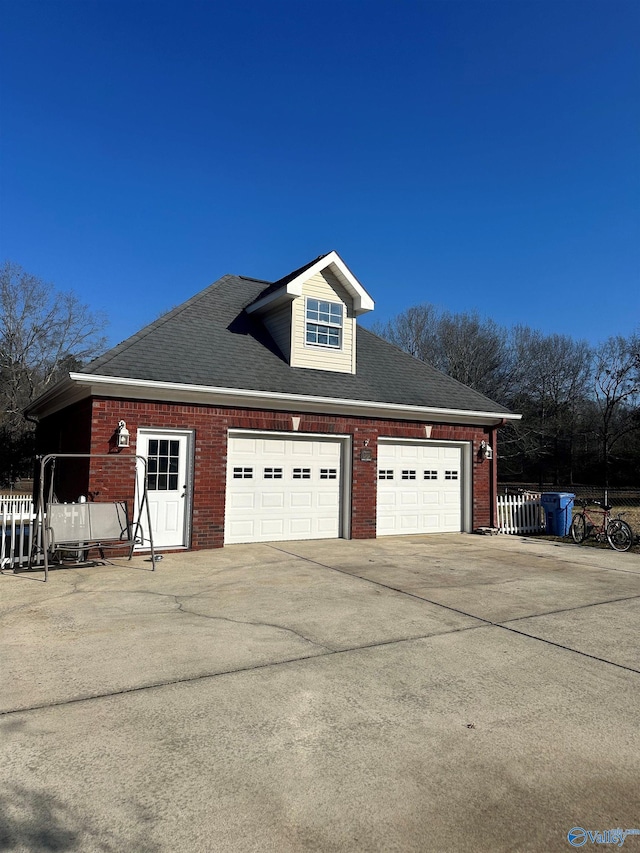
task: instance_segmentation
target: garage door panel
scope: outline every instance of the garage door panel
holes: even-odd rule
[[[244,494],[233,494],[231,498],[231,503],[233,508],[244,509],[253,509],[255,504],[255,496],[252,494]]]
[[[268,441],[262,440],[259,443],[259,451],[261,456],[265,459],[269,457],[284,457],[286,453],[286,443],[284,440],[270,439]],[[239,439],[239,441],[243,441],[243,439]]]
[[[378,449],[377,534],[382,535],[460,531],[462,527],[461,448],[432,444],[416,444],[381,442]]]
[[[314,455],[314,450],[312,442],[305,442],[301,441],[299,442],[293,442],[290,451],[292,456],[301,457],[310,457]]]
[[[334,439],[322,440],[300,438],[290,439],[264,437],[259,439],[235,436],[229,439],[225,536],[226,543],[318,538],[334,538],[340,536],[341,488],[341,441]]]
[[[318,449],[318,455],[321,457],[329,457],[335,459],[337,463],[340,458],[340,446],[334,443],[325,442],[327,443],[322,443]]]
[[[443,497],[438,492],[432,491],[426,491],[421,495],[422,501],[422,505],[430,507],[434,506],[439,506]]]
[[[378,530],[378,535],[380,535],[381,531],[386,533],[395,530],[395,524],[396,518],[394,515],[390,515],[378,514],[377,524]]]
[[[318,521],[318,529],[320,533],[328,537],[330,536],[336,538],[339,536],[339,530],[337,522],[333,519],[329,518],[320,518]]]
[[[419,457],[419,452],[418,448],[413,446],[408,445],[400,448],[400,458],[407,460],[417,460]]]
[[[230,456],[232,453],[234,457],[240,454],[255,455],[256,449],[256,440],[248,440],[246,444],[239,439],[235,438],[231,438],[229,442],[229,450]]]
[[[302,493],[289,493],[289,506],[292,508],[308,508],[312,507],[313,501],[311,492],[306,492]]]
[[[266,509],[280,509],[284,507],[285,503],[285,498],[284,493],[262,493],[260,496],[260,507]]]
[[[259,523],[259,531],[261,536],[283,535],[284,531],[284,523],[282,519],[276,518],[274,519],[262,519]]]
[[[330,492],[319,492],[317,495],[317,506],[320,508],[337,508],[339,504],[339,495],[335,490]]]
[[[229,527],[229,534],[235,537],[249,537],[253,536],[254,528],[254,522],[247,520],[242,521],[231,521]]]

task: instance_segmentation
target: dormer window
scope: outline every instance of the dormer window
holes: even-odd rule
[[[305,340],[308,345],[329,347],[338,349],[342,347],[343,303],[329,302],[311,298],[306,298],[306,331]]]
[[[336,253],[330,252],[266,287],[254,302],[246,306],[244,311],[261,319],[286,363],[291,367],[356,374],[356,322],[358,317],[374,308],[373,301]]]

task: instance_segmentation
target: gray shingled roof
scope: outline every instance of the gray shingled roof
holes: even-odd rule
[[[227,275],[87,365],[82,373],[146,380],[376,402],[508,414],[509,410],[404,352],[359,325],[357,329],[357,371],[356,375],[310,369],[290,367],[259,319],[243,310],[272,286],[258,280]]]
[[[259,295],[260,299],[280,289],[298,277],[303,272],[311,267],[323,258],[327,256],[328,252],[310,261],[301,267],[291,272],[282,278],[268,285]]]

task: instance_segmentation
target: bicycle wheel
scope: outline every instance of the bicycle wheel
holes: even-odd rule
[[[582,543],[586,537],[586,524],[584,514],[579,513],[574,515],[571,523],[570,532],[574,542],[578,544]]]
[[[615,519],[609,522],[606,531],[607,540],[612,548],[618,551],[624,552],[630,549],[633,543],[633,535],[630,526],[624,521],[620,519]]]

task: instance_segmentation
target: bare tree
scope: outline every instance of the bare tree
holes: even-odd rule
[[[566,478],[573,483],[575,455],[575,442],[588,393],[588,380],[591,373],[592,353],[590,346],[584,341],[577,341],[568,336],[555,334],[547,335],[525,326],[518,326],[511,330],[515,367],[509,405],[524,415],[522,422],[513,426],[509,436],[512,441],[510,449],[521,458],[521,466],[536,472],[541,484],[549,473],[556,483]]]
[[[371,325],[372,331],[418,359],[429,362],[438,368],[439,350],[438,332],[439,314],[434,305],[424,303],[409,308],[384,324],[378,322]]]
[[[609,485],[611,463],[614,449],[621,439],[640,427],[638,420],[638,406],[640,402],[640,335],[636,334],[629,339],[618,336],[611,337],[597,349],[594,372],[594,390],[600,416],[599,430],[604,474],[604,485],[606,489]]]
[[[509,393],[514,365],[511,355],[508,332],[490,319],[481,318],[475,311],[453,314],[446,312],[441,315],[438,327],[441,352],[441,369],[461,382],[479,391],[495,401],[502,402]]]
[[[51,385],[66,371],[77,368],[104,348],[106,341],[103,334],[107,319],[101,314],[93,312],[71,292],[59,292],[41,279],[28,273],[16,264],[6,261],[0,267],[0,428],[6,457],[8,452],[14,473],[21,473],[26,463],[24,458],[30,445],[31,428],[22,415],[24,408]],[[0,478],[7,477],[7,461],[0,460]]]
[[[512,365],[507,332],[491,320],[482,318],[475,312],[452,313],[440,311],[432,304],[426,303],[407,309],[385,324],[373,324],[372,330],[409,353],[497,401],[502,402],[509,388]]]

